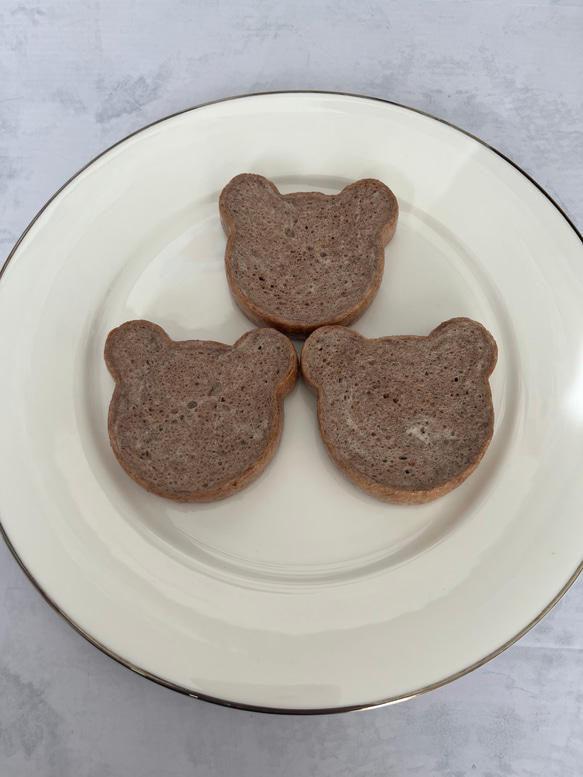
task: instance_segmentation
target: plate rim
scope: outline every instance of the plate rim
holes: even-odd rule
[[[59,615],[80,635],[106,655],[137,674],[157,684],[193,698],[226,707],[256,712],[286,715],[314,715],[333,714],[381,707],[408,700],[449,684],[486,664],[517,642],[546,616],[564,596],[583,571],[583,560],[562,588],[536,617],[507,642],[475,663],[437,682],[408,693],[374,702],[327,708],[284,708],[256,705],[232,701],[192,690],[167,680],[143,669],[109,649],[72,620],[44,590],[24,563],[7,534],[0,514],[0,533],[9,550],[26,576],[50,607]],[[65,181],[46,202],[28,224],[12,248],[0,270],[0,280],[27,234],[51,203],[81,174],[98,160],[129,139],[161,123],[186,113],[221,103],[250,98],[289,95],[316,95],[338,97],[348,97],[360,100],[373,101],[399,108],[425,117],[451,128],[484,146],[515,169],[541,192],[560,214],[583,244],[583,235],[564,210],[544,188],[528,173],[512,160],[493,146],[475,135],[451,122],[423,110],[394,101],[379,97],[340,91],[295,89],[253,92],[214,99],[172,113],[155,120],[130,133],[106,148],[90,160]]]

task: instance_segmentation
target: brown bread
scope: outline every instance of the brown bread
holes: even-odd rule
[[[283,400],[293,388],[298,378],[298,362],[295,350],[288,338],[273,329],[257,329],[247,332],[232,346],[206,341],[172,341],[160,327],[147,321],[130,321],[109,333],[105,348],[106,364],[116,382],[108,416],[108,430],[113,451],[127,474],[147,490],[160,496],[183,502],[207,502],[225,498],[241,490],[260,475],[274,456],[280,440],[283,420]]]
[[[426,337],[400,336],[366,339],[354,331],[340,327],[323,327],[308,337],[301,354],[301,368],[304,379],[318,395],[318,421],[323,440],[334,462],[355,485],[379,499],[400,504],[425,503],[442,496],[461,484],[475,469],[484,455],[493,435],[494,413],[488,379],[497,362],[497,346],[492,336],[482,325],[467,318],[456,318],[441,324]]]
[[[305,337],[320,326],[336,324],[348,325],[361,316],[372,302],[379,288],[384,268],[384,248],[394,235],[398,217],[398,202],[389,188],[375,179],[365,179],[349,185],[339,195],[325,195],[318,192],[281,195],[273,183],[260,175],[242,174],[234,178],[222,191],[219,204],[222,223],[228,238],[225,255],[226,273],[234,300],[245,315],[255,324],[274,327],[292,337]]]

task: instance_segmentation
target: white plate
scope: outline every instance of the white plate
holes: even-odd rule
[[[293,711],[328,710],[372,705],[406,697],[451,680],[486,660],[524,632],[563,593],[579,571],[583,552],[583,244],[575,229],[536,184],[496,152],[452,126],[398,105],[345,95],[286,93],[244,97],[208,105],[170,117],[124,140],[87,166],[52,199],[17,244],[0,282],[0,406],[3,410],[0,444],[0,511],[5,534],[19,560],[48,599],[85,635],[124,664],[182,691],[236,705]],[[454,493],[426,507],[397,507],[380,503],[353,488],[331,465],[317,434],[314,397],[300,384],[286,402],[284,436],[276,459],[261,478],[234,498],[212,505],[180,506],[146,493],[122,472],[107,443],[106,415],[113,384],[101,357],[107,332],[125,320],[144,317],[158,323],[175,339],[202,338],[231,343],[252,326],[232,304],[223,271],[224,236],[218,218],[217,197],[231,177],[247,170],[268,176],[284,191],[318,189],[332,194],[359,177],[379,177],[394,190],[402,207],[397,235],[386,251],[386,271],[378,298],[356,327],[363,335],[426,334],[444,319],[467,315],[483,323],[496,337],[501,355],[492,382],[497,424],[493,441],[478,471]]]

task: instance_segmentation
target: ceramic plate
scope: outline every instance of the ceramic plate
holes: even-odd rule
[[[133,669],[184,692],[234,705],[293,712],[351,709],[405,698],[449,681],[488,659],[523,633],[559,598],[580,570],[583,548],[583,244],[574,227],[532,180],[492,149],[450,125],[396,104],[345,95],[285,92],[234,99],[179,113],[132,135],[89,164],[55,196],[32,223],[13,252],[0,282],[0,406],[3,410],[0,444],[0,511],[5,536],[23,566],[53,606],[95,644]],[[397,234],[386,250],[386,271],[376,302],[355,326],[363,335],[426,334],[443,320],[465,315],[484,323],[499,343],[499,361],[491,381],[496,415],[495,438],[477,471],[459,489],[430,505],[409,507],[383,504],[353,488],[330,463],[317,432],[315,399],[301,383],[286,402],[284,438],[274,462],[254,484],[233,498],[211,505],[178,505],[146,493],[122,472],[109,446],[105,419],[114,384],[103,362],[104,341],[110,329],[129,319],[146,318],[160,324],[173,339],[209,339],[232,343],[251,326],[231,301],[223,269],[224,239],[216,203],[223,185],[240,172],[256,172],[271,178],[283,192],[314,189],[333,194],[355,179],[375,176],[390,185],[401,204]]]

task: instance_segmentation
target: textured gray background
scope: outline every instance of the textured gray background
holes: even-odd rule
[[[530,2],[311,0],[281,2],[218,0],[38,0],[38,4],[0,0],[0,259],[4,258],[35,213],[64,181],[101,150],[149,122],[202,101],[248,92],[296,88],[346,91],[385,98],[428,111],[473,132],[516,161],[554,197],[578,226],[583,229],[583,1],[534,0]],[[583,580],[577,582],[554,611],[516,645],[484,667],[446,687],[406,703],[370,711],[313,718],[266,716],[223,708],[185,698],[134,675],[85,642],[42,601],[2,543],[0,547],[0,777],[216,776],[415,775],[495,777],[509,775],[580,776],[583,771]]]

